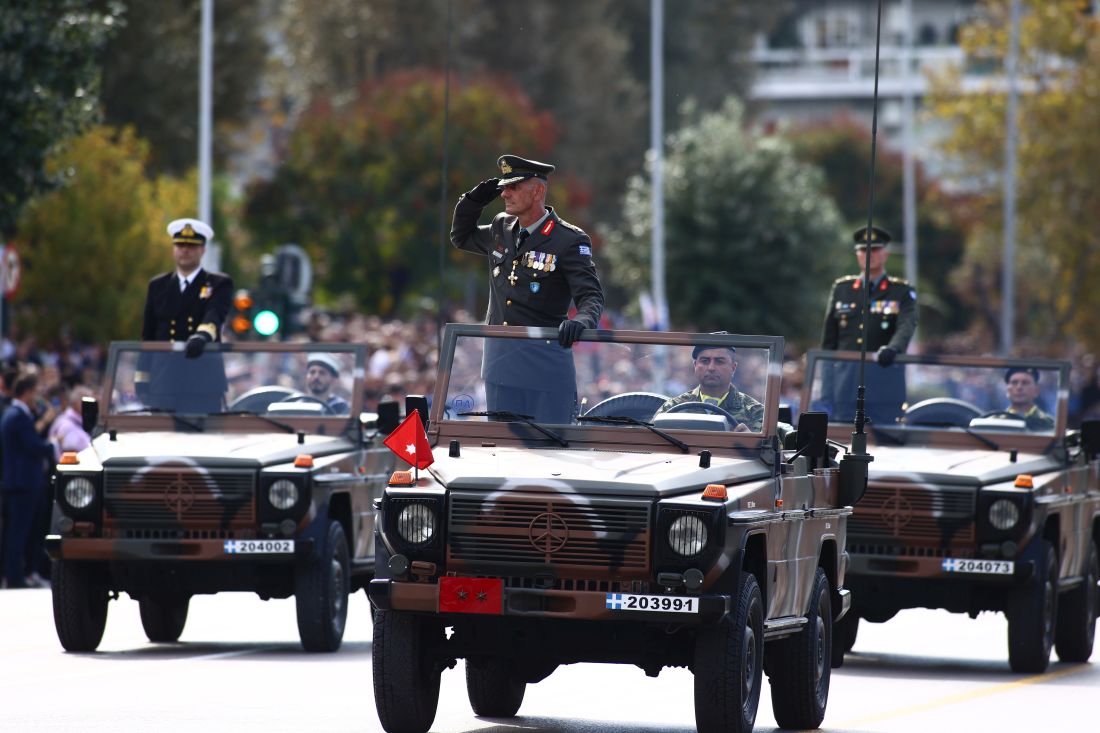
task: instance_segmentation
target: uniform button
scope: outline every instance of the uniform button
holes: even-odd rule
[[[859,324],[858,328],[861,330],[863,329],[863,323]]]
[[[863,343],[863,339],[861,338],[857,338],[857,344],[861,344]]]
[[[506,326],[509,325],[508,322],[504,321],[503,323],[502,321],[502,325]]]
[[[509,306],[512,304],[512,300],[511,299],[507,299],[509,300],[506,300],[506,305]]]

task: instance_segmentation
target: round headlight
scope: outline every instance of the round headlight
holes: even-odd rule
[[[696,555],[702,551],[707,544],[708,536],[708,531],[706,526],[700,518],[692,515],[684,515],[673,521],[668,532],[668,543],[672,550],[682,556],[688,557]]]
[[[402,508],[397,515],[396,529],[401,538],[410,544],[419,545],[429,542],[435,534],[435,517],[430,507],[422,503],[411,503]]]
[[[279,479],[271,484],[268,491],[268,497],[271,504],[275,509],[282,510],[286,510],[292,507],[297,503],[299,496],[299,490],[297,484],[288,479]]]
[[[65,501],[72,507],[76,509],[82,509],[88,507],[93,501],[95,494],[95,485],[90,479],[82,477],[71,478],[65,485],[64,490]]]
[[[990,523],[994,528],[1003,531],[1010,529],[1016,525],[1020,517],[1019,509],[1015,503],[1007,499],[998,499],[990,505],[988,514]]]

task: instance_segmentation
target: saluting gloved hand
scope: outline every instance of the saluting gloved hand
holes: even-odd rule
[[[190,336],[186,342],[185,351],[185,357],[189,359],[195,359],[202,355],[206,343],[211,340],[208,334],[204,332],[199,332]]]
[[[881,346],[876,353],[876,360],[878,364],[883,367],[887,367],[893,364],[897,354],[896,350],[889,346]]]
[[[583,324],[575,320],[565,320],[560,324],[559,329],[558,342],[562,347],[569,348],[578,340],[585,327]]]
[[[494,177],[481,182],[466,194],[466,198],[475,203],[484,206],[488,205],[500,195],[499,178]]]

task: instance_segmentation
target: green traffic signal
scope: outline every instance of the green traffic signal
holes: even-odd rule
[[[271,310],[267,309],[258,312],[253,319],[253,327],[257,333],[263,336],[271,336],[278,332],[281,324],[278,314]]]

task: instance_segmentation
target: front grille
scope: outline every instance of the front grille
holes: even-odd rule
[[[117,530],[105,530],[103,536],[108,538],[144,540],[215,540],[238,539],[251,539],[255,538],[255,532],[247,530],[200,529],[196,530],[184,529],[121,529]]]
[[[526,577],[508,577],[503,579],[505,586],[509,588],[572,591],[604,592],[621,593],[639,593],[646,594],[650,593],[650,583],[638,580],[630,580],[626,581],[556,578],[549,582],[543,582],[540,578]]]
[[[973,543],[975,539],[975,492],[971,489],[928,488],[917,485],[897,485],[893,486],[871,486],[856,507],[848,523],[848,538],[857,544],[870,538],[893,538],[904,544],[912,542],[944,546],[950,543]]]
[[[560,495],[498,494],[488,496],[456,493],[451,496],[448,526],[448,567],[466,565],[472,568],[526,566],[533,569],[551,566],[555,577],[591,578],[593,572],[641,577],[649,568],[651,503],[628,500],[594,499]]]
[[[975,556],[973,548],[964,548],[922,547],[885,544],[866,544],[849,542],[848,547],[849,554],[856,555],[868,555],[903,558],[919,558],[923,557],[969,559]]]
[[[251,525],[255,523],[255,471],[227,469],[208,470],[198,466],[142,467],[137,470],[107,470],[105,476],[104,500],[107,525],[124,528],[150,528],[186,526],[191,529],[227,529],[232,526]]]

